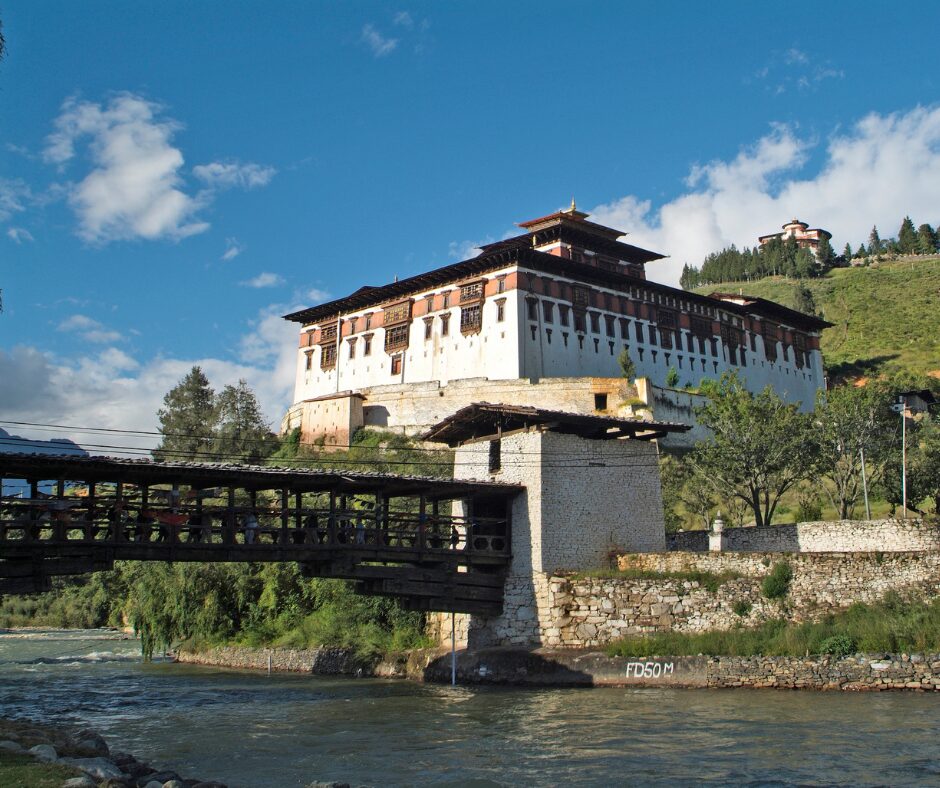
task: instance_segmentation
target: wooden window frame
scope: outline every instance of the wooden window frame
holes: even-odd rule
[[[485,281],[482,279],[476,281],[464,284],[460,286],[459,295],[459,302],[461,305],[482,300],[484,293],[484,287]]]
[[[475,334],[480,332],[482,328],[482,303],[472,303],[461,307],[460,314],[460,330],[463,335]]]
[[[384,348],[387,353],[397,352],[404,348],[407,348],[409,343],[410,323],[402,323],[397,325],[386,328],[385,331]]]

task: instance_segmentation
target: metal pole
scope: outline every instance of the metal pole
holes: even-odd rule
[[[866,470],[864,452],[864,447],[860,448],[862,478],[866,515],[866,520],[871,520],[871,513],[868,492]]]
[[[902,430],[902,518],[906,520],[907,506],[906,473],[906,424],[905,411],[906,401],[904,401],[901,408]]]
[[[272,671],[272,655],[269,653],[267,656],[267,669],[268,675],[271,675]]]
[[[452,611],[451,618],[451,677],[451,682],[452,686],[456,686],[456,660],[455,637],[455,613]]]

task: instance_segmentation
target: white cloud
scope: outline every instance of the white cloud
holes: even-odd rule
[[[59,323],[57,331],[77,333],[87,341],[98,344],[113,343],[123,338],[119,332],[108,329],[98,321],[81,314],[74,314]],[[121,351],[114,350],[115,354]]]
[[[380,58],[389,54],[395,50],[398,44],[398,39],[383,36],[372,24],[367,24],[362,28],[361,41],[369,47],[376,58]]]
[[[35,240],[30,232],[24,228],[12,227],[7,230],[7,236],[16,243],[20,244],[25,241],[31,242]]]
[[[407,29],[410,29],[414,27],[414,22],[409,12],[405,11],[400,11],[394,16],[393,23],[397,26],[403,27]]]
[[[193,174],[211,188],[219,190],[236,187],[248,190],[265,186],[269,183],[276,173],[276,168],[252,163],[242,164],[234,162],[227,163],[219,162],[213,162],[205,165],[198,165],[193,168]]]
[[[79,220],[79,235],[87,241],[97,243],[136,238],[154,239],[167,238],[176,240],[205,231],[210,226],[194,217],[204,202],[183,192],[180,171],[184,163],[183,154],[170,143],[181,124],[163,116],[162,106],[135,95],[127,93],[113,97],[106,105],[90,102],[66,101],[55,123],[56,131],[47,138],[44,159],[63,168],[76,157],[76,144],[88,138],[88,153],[94,169],[79,182],[69,186],[69,201]]]
[[[785,54],[784,59],[787,64],[805,64],[809,62],[809,56],[804,52],[796,48],[790,48]]]
[[[845,77],[844,70],[834,67],[829,60],[819,61],[810,52],[793,47],[783,52],[771,52],[771,60],[753,74],[759,82],[766,82],[766,88],[775,95],[782,95],[793,89],[804,92],[817,89],[822,82],[828,79],[840,79]],[[744,82],[751,82],[749,78]]]
[[[684,263],[699,266],[706,254],[734,243],[739,247],[756,245],[758,236],[777,230],[783,223],[794,216],[832,232],[837,251],[847,241],[854,245],[867,238],[873,224],[879,227],[884,238],[896,234],[902,218],[908,214],[918,223],[940,221],[940,107],[916,109],[886,116],[871,112],[847,132],[835,134],[828,140],[822,165],[814,173],[803,173],[812,141],[799,139],[791,129],[780,126],[728,162],[720,161],[693,167],[687,180],[689,191],[654,209],[651,202],[631,194],[594,209],[592,220],[630,232],[625,241],[670,255],[670,259],[647,264],[648,275],[655,280],[676,284]]]
[[[232,260],[244,251],[244,247],[240,244],[236,238],[226,238],[226,251],[220,256],[223,261],[228,261]]]
[[[240,341],[238,359],[157,357],[142,362],[113,347],[79,358],[65,358],[30,347],[16,347],[10,351],[0,350],[0,402],[4,403],[4,419],[137,430],[156,430],[158,423],[156,415],[165,393],[182,379],[194,365],[200,365],[216,390],[245,378],[256,393],[266,419],[276,430],[292,398],[296,364],[297,326],[282,319],[279,315],[299,309],[302,305],[272,305],[260,312]],[[104,441],[99,437],[74,432],[61,437],[70,437],[80,443],[105,443],[152,448],[157,441],[143,438],[117,437]],[[99,453],[115,453],[104,449]]]
[[[62,331],[80,331],[100,327],[101,324],[89,317],[79,314],[75,314],[64,320],[59,325],[57,330]]]
[[[480,254],[480,247],[486,244],[493,243],[495,239],[491,237],[487,236],[483,241],[473,241],[469,240],[459,241],[450,241],[448,248],[448,257],[459,260],[464,260],[476,257]]]
[[[314,288],[310,288],[305,295],[307,300],[314,303],[311,305],[314,305],[328,301],[332,298],[332,294],[325,290]]]
[[[284,278],[275,273],[267,272],[263,272],[252,279],[240,282],[240,285],[253,288],[264,288],[282,286],[285,282]]]
[[[25,203],[31,198],[31,192],[25,181],[0,178],[0,221],[7,221],[16,213],[25,211]]]

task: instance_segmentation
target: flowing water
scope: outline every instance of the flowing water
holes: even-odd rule
[[[681,785],[705,782],[726,785],[940,785],[940,696],[896,693],[864,694],[737,690],[455,688],[398,681],[337,679],[192,667],[165,662],[141,663],[137,642],[103,631],[49,631],[0,633],[0,715],[86,724],[101,732],[112,746],[187,776],[221,780],[232,787],[303,786],[317,779],[372,785]]]

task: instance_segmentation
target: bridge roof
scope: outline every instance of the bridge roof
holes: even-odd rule
[[[465,407],[445,419],[422,436],[424,440],[445,443],[454,446],[467,442],[491,438],[498,434],[538,427],[552,431],[578,435],[585,438],[603,440],[630,438],[644,440],[659,438],[670,432],[683,432],[692,429],[689,425],[670,422],[659,422],[548,410],[534,407],[478,402]]]
[[[96,456],[89,457],[11,453],[0,453],[0,477],[28,479],[43,481],[57,479],[86,482],[120,482],[138,485],[181,484],[197,489],[230,486],[251,490],[288,489],[295,492],[381,493],[388,497],[415,495],[424,495],[430,499],[446,500],[483,495],[514,495],[525,488],[520,485],[483,481],[470,481],[374,472],[183,462],[156,462],[145,459],[133,459]]]

